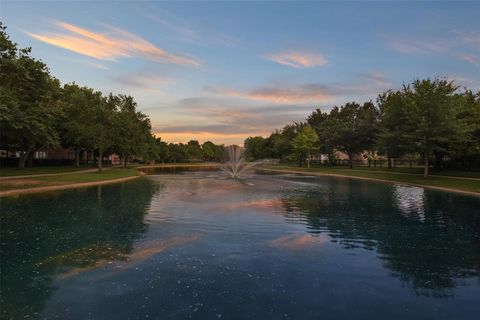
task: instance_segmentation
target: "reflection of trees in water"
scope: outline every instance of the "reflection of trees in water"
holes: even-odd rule
[[[1,318],[21,318],[25,315],[33,315],[41,310],[48,297],[54,289],[52,285],[55,275],[73,268],[94,266],[100,259],[114,260],[128,254],[132,249],[133,241],[141,236],[147,228],[143,220],[157,187],[149,180],[143,179],[125,184],[83,189],[58,194],[15,199],[2,199],[1,232]]]
[[[426,190],[421,197],[423,204],[409,202],[405,187],[400,190],[402,194],[400,200],[395,186],[347,180],[329,179],[329,189],[301,188],[289,193],[284,203],[287,219],[293,221],[304,220],[311,233],[326,232],[334,242],[338,242],[346,249],[354,248],[375,249],[386,267],[391,270],[393,275],[410,284],[418,294],[427,295],[443,296],[451,294],[448,290],[462,284],[463,279],[480,276],[480,216],[478,215],[479,199]],[[420,198],[418,189],[413,188],[413,198]]]

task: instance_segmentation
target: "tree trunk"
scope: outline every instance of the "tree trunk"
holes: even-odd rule
[[[352,154],[348,154],[349,160],[349,168],[352,169],[353,167],[353,156]]]
[[[81,150],[79,149],[75,149],[75,167],[78,167],[76,168],[80,167],[80,154]]]
[[[307,161],[307,168],[310,168],[310,154],[308,154]]]
[[[98,164],[98,171],[101,172],[103,171],[103,150],[101,149],[99,149]]]
[[[429,173],[429,155],[428,151],[425,151],[424,156],[424,177],[428,177]]]
[[[33,162],[34,152],[30,152],[30,153],[27,158],[27,167],[32,168],[33,166]]]
[[[126,156],[124,153],[122,156],[122,167],[125,168],[126,168]]]
[[[388,169],[392,169],[392,158],[390,157],[388,157]]]
[[[18,169],[23,170],[25,168],[25,164],[28,157],[32,150],[32,148],[30,148],[26,150],[28,151],[21,151],[20,154],[19,160]]]

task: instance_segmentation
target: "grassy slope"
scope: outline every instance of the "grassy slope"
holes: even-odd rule
[[[91,182],[118,179],[132,176],[136,176],[140,174],[137,169],[124,169],[117,168],[113,169],[107,169],[101,173],[97,172],[91,172],[75,173],[56,176],[52,176],[29,178],[29,177],[14,179],[17,183],[13,185],[8,183],[8,180],[4,181],[0,181],[0,191],[19,189],[42,187],[54,185],[63,185],[76,183]],[[29,183],[29,180],[34,180],[38,183]],[[24,184],[20,183],[23,179],[27,182]]]
[[[420,174],[411,173],[403,174],[396,172],[392,173],[378,170],[354,169],[332,167],[317,167],[309,169],[301,167],[277,165],[264,166],[273,169],[281,169],[302,172],[313,172],[333,174],[343,175],[347,176],[368,178],[386,180],[390,181],[432,186],[455,189],[467,191],[480,192],[480,180],[474,180],[462,179],[458,177],[454,178],[432,176],[425,178]]]

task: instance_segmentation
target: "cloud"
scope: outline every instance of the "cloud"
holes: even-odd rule
[[[185,26],[184,20],[168,12],[163,11],[163,15],[168,16],[169,19],[155,15],[149,12],[143,12],[144,15],[149,18],[172,31],[180,35],[184,38],[192,42],[197,42],[200,38],[200,34],[192,28]],[[174,21],[176,22],[171,22],[170,20]]]
[[[455,37],[446,37],[442,39],[433,39],[429,38],[419,39],[412,39],[408,37],[387,37],[387,44],[390,49],[397,52],[405,54],[439,54],[466,62],[476,66],[480,66],[480,57],[477,53],[472,53],[472,49],[475,50],[474,47],[480,48],[480,36],[472,33],[458,32],[454,32]]]
[[[356,80],[348,83],[333,83],[329,85],[318,83],[308,83],[288,86],[284,84],[279,86],[270,85],[247,89],[226,88],[211,86],[204,87],[205,91],[214,95],[182,99],[168,105],[154,110],[150,109],[151,113],[159,112],[159,116],[167,112],[174,121],[153,122],[154,131],[166,141],[185,142],[195,137],[202,141],[211,140],[217,143],[241,143],[249,136],[268,136],[271,132],[284,126],[289,123],[304,121],[311,112],[318,108],[324,111],[329,111],[334,104],[341,104],[347,101],[355,100],[360,102],[374,98],[380,92],[391,87],[388,79],[382,72],[371,72],[357,75]]]
[[[338,98],[362,97],[372,95],[376,96],[381,90],[389,89],[392,85],[385,75],[379,72],[368,72],[363,74],[353,83],[339,83],[327,85],[319,83],[308,83],[296,85],[272,85],[264,86],[247,90],[242,90],[231,88],[211,86],[203,87],[208,92],[227,97],[237,97],[243,99],[288,105],[309,104],[332,103]]]
[[[60,29],[60,31],[48,34],[43,34],[27,32],[28,35],[40,41],[72,51],[84,55],[100,60],[109,60],[114,61],[119,58],[141,58],[163,63],[192,66],[197,67],[201,65],[199,61],[191,57],[170,53],[145,40],[138,36],[116,27],[110,26],[106,26],[106,31],[101,33],[94,32],[71,24],[55,20],[54,25]]]
[[[463,87],[469,88],[475,91],[476,90],[480,90],[480,80],[476,78],[472,78],[464,75],[456,74],[452,74],[447,77],[452,80],[453,80],[458,84]]]
[[[479,66],[480,64],[480,56],[472,54],[467,54],[465,55],[460,55],[459,57],[460,59],[476,66]]]
[[[205,87],[206,90],[212,93],[233,97],[239,97],[239,98],[283,104],[312,103],[326,102],[331,100],[331,94],[328,87],[318,84],[313,83],[311,84],[305,84],[294,87],[264,87],[253,89],[254,90],[243,91],[227,88],[209,87]]]
[[[309,53],[294,51],[289,51],[287,52],[279,53],[267,55],[265,58],[279,64],[288,66],[296,68],[305,68],[316,67],[325,65],[328,61],[323,55],[316,53]]]
[[[171,110],[175,113],[171,114],[171,120],[163,122],[153,122],[153,131],[165,141],[185,142],[194,137],[201,141],[211,140],[217,143],[241,143],[249,136],[268,136],[273,130],[293,121],[303,121],[308,114],[315,108],[311,106],[299,106],[271,104],[261,105],[229,99],[202,97],[183,99],[169,105],[171,109],[167,110],[163,107],[157,110],[162,114]],[[156,112],[150,109],[151,113]]]
[[[446,41],[436,40],[425,40],[411,39],[403,37],[402,38],[388,37],[387,40],[387,44],[391,50],[401,53],[408,54],[413,54],[420,53],[424,54],[429,53],[435,53],[446,52],[452,45]]]
[[[229,47],[236,47],[240,45],[240,41],[234,36],[219,32],[216,28],[208,27],[205,23],[200,24],[184,18],[166,10],[157,10],[157,15],[141,10],[142,14],[146,17],[166,28],[175,34],[175,40],[179,39],[188,42],[193,43],[197,45],[210,47],[212,43],[217,43]]]
[[[390,82],[384,74],[379,72],[375,72],[371,71],[366,73],[361,74],[362,77],[366,79],[383,88],[392,86],[391,82]]]
[[[480,48],[480,36],[473,34],[469,34],[464,37],[464,40],[468,43],[475,45]]]
[[[165,86],[174,82],[175,81],[171,78],[156,74],[138,72],[134,74],[128,74],[118,75],[112,78],[112,80],[124,87],[129,89],[133,88],[153,92],[161,92]]]
[[[89,65],[95,68],[104,70],[108,70],[109,68],[106,66],[102,64],[98,63],[91,62],[87,62]]]

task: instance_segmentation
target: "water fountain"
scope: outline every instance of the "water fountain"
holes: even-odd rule
[[[244,172],[248,169],[256,165],[261,163],[261,161],[247,162],[244,158],[244,148],[237,145],[231,145],[225,147],[225,152],[227,160],[219,166],[221,169],[229,174],[233,178],[240,178],[240,174]]]

